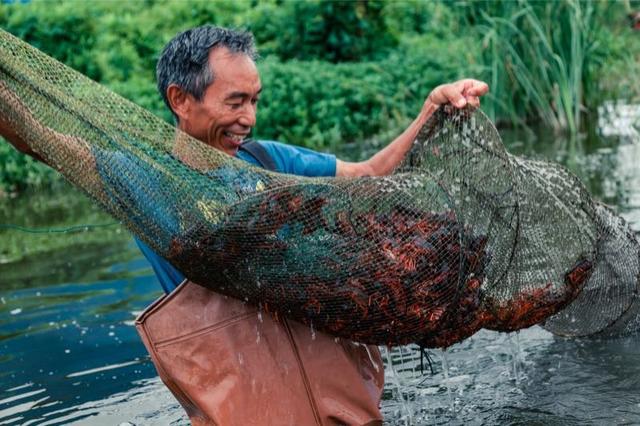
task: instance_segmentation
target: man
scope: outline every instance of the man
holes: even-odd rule
[[[180,378],[164,380],[196,394],[206,388],[200,407],[211,397],[220,399],[216,407],[209,407],[209,415],[200,411],[200,417],[226,424],[285,424],[336,423],[361,424],[381,421],[378,405],[383,381],[382,366],[378,349],[374,347],[357,346],[350,342],[337,342],[323,334],[314,341],[307,327],[285,320],[278,322],[263,318],[261,324],[254,309],[218,296],[209,296],[208,305],[218,307],[208,325],[217,329],[216,335],[208,334],[208,348],[221,365],[180,366],[218,379],[211,382],[195,384],[177,369],[172,372]],[[158,89],[177,120],[178,128],[213,148],[261,166],[254,156],[241,148],[256,123],[256,111],[263,87],[254,61],[255,53],[251,34],[206,26],[184,31],[167,44],[157,64]],[[463,108],[466,104],[478,105],[480,96],[488,91],[487,84],[473,80],[462,81],[438,87],[430,94],[418,116],[405,131],[386,147],[365,162],[354,163],[338,160],[333,156],[273,142],[259,142],[280,172],[309,176],[375,176],[389,174],[403,159],[421,127],[440,105],[447,103]],[[150,261],[166,291],[174,289],[185,278],[174,268],[140,242],[142,250]],[[163,306],[169,317],[188,312],[196,306],[192,294],[184,304],[174,300]],[[157,352],[153,355],[158,363],[167,366],[182,357]],[[271,352],[254,356],[260,349],[258,333],[262,333],[263,345],[283,341]],[[233,331],[226,335],[224,327],[241,312],[249,315],[242,323],[234,322]],[[281,383],[276,377],[285,375],[289,359],[292,368],[299,367],[299,379],[292,373]],[[187,351],[193,355],[202,344],[189,341]],[[185,162],[189,163],[189,154],[176,145],[176,150]],[[235,401],[242,406],[243,413],[230,413]],[[287,390],[308,395],[291,398]],[[160,324],[166,324],[160,317],[156,310],[154,319]],[[154,344],[145,336],[147,345],[154,352]],[[208,307],[197,304],[199,310],[209,313]],[[149,324],[149,316],[143,316],[141,322]],[[223,390],[226,379],[234,383]],[[328,381],[323,375],[332,375],[336,380]],[[189,404],[184,404],[188,410],[199,411]],[[236,362],[237,354],[246,360]],[[187,392],[183,392],[182,399],[188,399]],[[169,338],[185,335],[184,331]],[[199,328],[190,324],[189,329]],[[164,342],[170,337],[163,335]]]
[[[358,344],[311,331],[306,326],[284,319],[277,320],[243,303],[204,289],[188,281],[183,274],[139,240],[140,249],[149,260],[167,295],[152,305],[138,320],[138,328],[163,380],[185,408],[194,424],[379,424],[382,420],[378,407],[383,384],[382,362],[377,348]],[[251,34],[210,26],[203,26],[180,33],[166,45],[157,66],[158,89],[175,117],[179,129],[215,149],[257,165],[269,167],[283,173],[311,176],[377,176],[391,173],[404,157],[422,126],[439,106],[448,103],[461,108],[468,104],[478,106],[480,97],[489,90],[485,83],[469,79],[436,87],[427,98],[419,114],[404,132],[368,160],[357,163],[342,161],[333,156],[275,142],[261,141],[248,145],[244,144],[256,122],[256,111],[262,91],[262,84],[254,61],[256,55]],[[174,155],[192,168],[203,169],[182,138],[176,137]],[[0,132],[21,151],[30,153],[29,149],[0,117]]]

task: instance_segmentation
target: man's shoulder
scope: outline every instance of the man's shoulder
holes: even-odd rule
[[[315,151],[310,149],[298,146],[285,144],[281,142],[269,140],[258,140],[257,142],[264,148],[276,164],[278,171],[283,173],[307,176],[335,176],[336,159],[335,155]]]

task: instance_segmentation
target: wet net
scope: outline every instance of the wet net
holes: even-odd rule
[[[479,111],[441,108],[422,129],[409,154],[392,176],[349,179],[296,177],[262,170],[205,146],[142,109],[4,32],[0,34],[0,117],[30,148],[197,284],[261,307],[264,311],[305,322],[320,330],[365,343],[395,345],[415,342],[427,347],[446,347],[484,328],[509,332],[545,321],[547,329],[566,336],[638,329],[638,243],[624,222],[606,207],[596,204],[575,177],[557,165],[520,159],[507,153],[492,123]]]

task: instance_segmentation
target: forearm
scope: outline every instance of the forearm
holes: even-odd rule
[[[442,105],[449,103],[458,108],[462,108],[469,104],[477,108],[480,104],[479,97],[488,92],[488,86],[483,82],[471,79],[464,79],[454,83],[446,84],[436,87],[427,97],[420,113],[407,129],[387,146],[366,161],[358,163],[353,163],[337,161],[336,176],[376,176],[390,174],[402,161],[410,149],[420,130],[437,109]]]
[[[6,122],[0,119],[0,135],[8,142],[18,151],[22,153],[30,156],[37,160],[46,164],[46,162],[39,154],[32,150],[30,146],[11,128],[6,125]]]
[[[404,131],[390,143],[367,160],[359,163],[351,163],[338,160],[337,171],[337,176],[381,176],[390,174],[402,161],[410,149],[420,130],[439,106],[427,101],[420,113]]]
[[[95,158],[87,142],[81,138],[68,135],[58,132],[40,122],[22,101],[4,82],[0,81],[0,134],[19,151],[31,156],[57,170],[73,181],[77,181],[82,187],[95,195],[101,192],[100,180],[96,169]]]
[[[429,102],[425,106],[420,113],[406,129],[388,145],[374,155],[367,161],[369,167],[372,175],[377,176],[388,175],[401,163],[412,146],[420,130],[436,110],[438,106]]]

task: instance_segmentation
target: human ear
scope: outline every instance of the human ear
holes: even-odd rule
[[[167,98],[170,106],[172,110],[178,117],[181,122],[189,115],[191,108],[192,101],[192,97],[187,93],[181,89],[178,85],[174,84],[170,84],[167,89]]]

